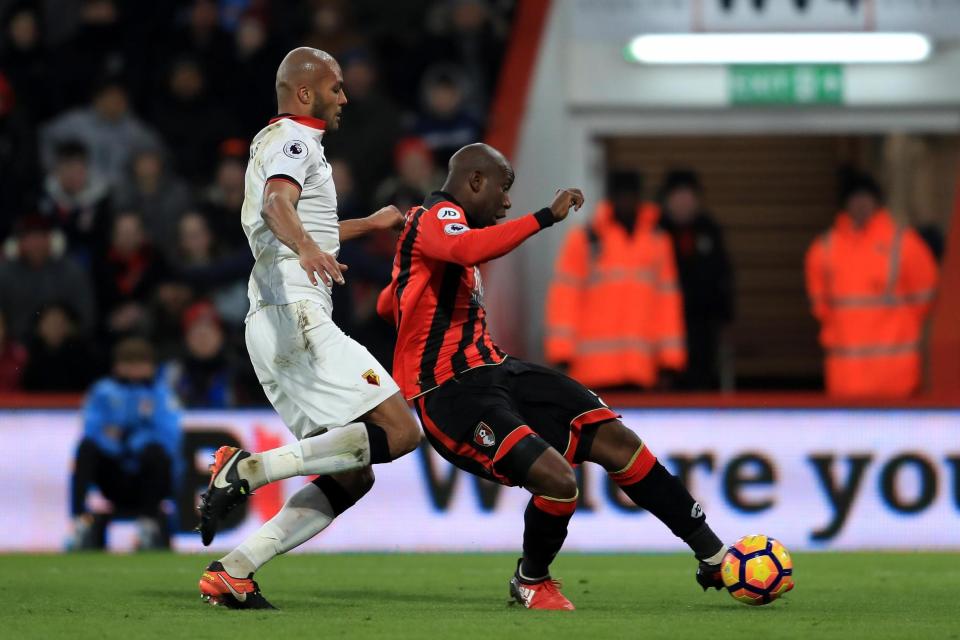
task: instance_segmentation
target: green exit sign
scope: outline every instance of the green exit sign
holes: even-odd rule
[[[729,94],[731,103],[737,105],[797,105],[842,104],[844,79],[843,67],[839,65],[730,65],[728,69]]]

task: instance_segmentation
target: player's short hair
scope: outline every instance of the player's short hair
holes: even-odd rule
[[[610,171],[607,176],[606,183],[607,195],[611,197],[617,194],[628,193],[639,197],[642,193],[643,187],[642,175],[636,171],[615,169]]]
[[[151,344],[145,338],[133,336],[121,339],[114,347],[113,352],[113,360],[114,364],[125,363],[147,363],[154,364],[156,360],[155,352]]]
[[[840,199],[841,205],[845,205],[850,198],[856,195],[866,194],[871,196],[879,202],[884,202],[884,194],[882,189],[875,179],[871,175],[864,173],[852,173],[842,177],[841,182]]]
[[[63,162],[73,160],[81,160],[85,161],[89,159],[89,150],[86,144],[80,140],[76,139],[71,139],[62,141],[56,145],[54,152],[55,159],[59,162]]]
[[[667,196],[677,190],[687,189],[699,194],[702,190],[702,186],[698,174],[694,171],[690,169],[672,169],[665,174],[659,192],[661,199]]]

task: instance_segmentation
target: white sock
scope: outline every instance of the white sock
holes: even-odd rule
[[[335,514],[327,497],[316,485],[309,483],[294,494],[274,517],[227,555],[220,560],[228,574],[235,577],[242,578],[256,571],[268,561],[298,546],[324,530],[335,519]]]
[[[364,467],[370,465],[370,449],[366,426],[362,423],[353,423],[285,446],[249,456],[238,464],[239,477],[247,480],[252,491],[268,483],[296,476],[311,475],[331,475]]]

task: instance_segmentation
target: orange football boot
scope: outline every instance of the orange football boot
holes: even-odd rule
[[[228,574],[220,562],[216,561],[210,564],[200,578],[199,585],[202,600],[210,605],[219,606],[235,609],[276,609],[262,595],[257,584],[252,578],[252,573],[246,578],[236,578]]]

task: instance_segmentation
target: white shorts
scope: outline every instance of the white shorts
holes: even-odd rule
[[[341,427],[354,421],[400,390],[389,374],[365,348],[342,332],[319,303],[305,300],[288,304],[263,306],[248,317],[246,325],[246,343],[253,366],[267,397],[284,422],[299,440],[323,430]]]

